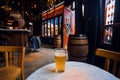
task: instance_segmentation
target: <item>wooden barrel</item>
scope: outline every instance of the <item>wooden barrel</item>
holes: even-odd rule
[[[88,50],[88,38],[84,35],[71,35],[69,36],[68,45],[68,57],[70,61],[80,61],[85,62],[87,60]]]
[[[61,35],[57,35],[56,37],[55,35],[54,42],[54,47],[57,48],[61,48]]]

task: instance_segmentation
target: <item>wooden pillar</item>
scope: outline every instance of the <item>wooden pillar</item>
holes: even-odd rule
[[[82,14],[82,0],[75,0],[75,25],[76,23],[75,28],[75,34],[85,34],[85,29],[84,22]]]

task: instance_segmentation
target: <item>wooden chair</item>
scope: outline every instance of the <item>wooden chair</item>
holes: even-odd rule
[[[117,69],[117,63],[120,62],[120,53],[119,52],[114,52],[115,51],[105,50],[105,49],[100,49],[99,47],[96,51],[96,54],[97,56],[104,57],[105,58],[105,65],[104,68],[105,70],[109,71],[110,70],[110,60],[113,60],[113,65],[112,66],[114,67],[112,68],[112,74],[114,74],[115,75],[116,74],[116,69]],[[120,68],[119,68],[120,69]],[[119,73],[119,72],[118,73]],[[119,74],[118,74],[119,75]]]
[[[24,59],[25,51],[25,47],[21,46],[0,46],[0,53],[3,53],[5,57],[5,65],[1,67],[0,68],[0,80],[16,80],[21,74],[21,80],[24,80]]]

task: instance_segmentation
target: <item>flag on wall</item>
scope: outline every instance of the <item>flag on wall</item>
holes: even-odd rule
[[[70,8],[66,7],[64,9],[64,21],[63,34],[63,48],[67,49],[68,39],[70,34],[74,34],[75,32],[75,11],[72,11]]]
[[[69,36],[70,32],[71,22],[71,10],[69,8],[65,7],[64,10],[64,28],[65,26],[67,36]]]

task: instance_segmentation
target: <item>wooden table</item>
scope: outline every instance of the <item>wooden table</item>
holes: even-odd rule
[[[66,62],[66,67],[65,72],[59,73],[55,72],[55,63],[52,63],[42,67],[43,68],[40,68],[31,74],[26,80],[119,80],[119,79],[110,73],[104,70],[92,65],[80,62],[76,62],[70,61],[72,62]]]
[[[28,34],[32,31],[25,29],[0,29],[0,34],[2,38],[6,38],[7,40],[7,45],[18,46],[24,46],[28,45]]]

